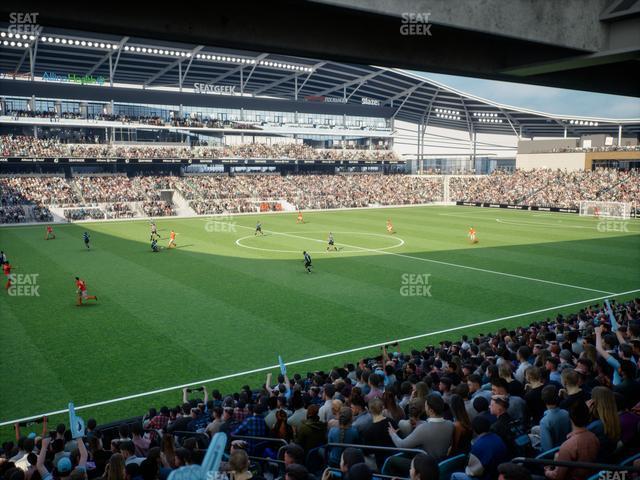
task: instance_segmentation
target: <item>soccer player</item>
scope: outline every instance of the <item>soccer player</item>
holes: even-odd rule
[[[389,234],[394,234],[395,232],[393,225],[390,218],[388,218],[386,224],[386,228]]]
[[[472,244],[473,242],[474,244],[478,242],[475,229],[471,226],[469,229],[468,237]]]
[[[151,230],[151,235],[150,239],[153,240],[154,238],[155,237],[160,238],[160,236],[157,231],[157,227],[155,223],[153,222],[152,221],[150,226]]]
[[[55,234],[52,228],[49,224],[46,228],[46,233],[45,240],[54,239],[56,238]]]
[[[303,224],[305,223],[303,217],[303,215],[301,211],[298,211],[297,219],[296,222],[297,224],[301,223]]]
[[[594,207],[594,215],[597,219],[598,218],[600,217],[600,211],[599,207]]]
[[[151,247],[153,252],[159,252],[159,248],[157,242],[157,241],[152,235]]]
[[[336,246],[335,245],[333,236],[332,232],[329,233],[327,250],[328,252],[331,248],[332,249],[335,251],[337,251],[338,250]]]
[[[172,229],[170,233],[170,238],[168,246],[168,248],[174,248],[176,247],[175,238],[176,234]]]
[[[90,249],[90,237],[88,233],[88,232],[85,231],[83,234],[83,238],[85,245],[88,250]]]
[[[259,235],[264,235],[263,231],[262,230],[261,222],[259,221],[257,221],[254,237],[256,234],[257,236],[259,232],[261,234]]]
[[[4,252],[5,251],[0,251],[0,265],[2,265],[7,262],[7,258]]]
[[[307,272],[307,273],[311,273],[312,262],[311,259],[310,255],[305,251],[303,251],[304,259],[304,267]]]
[[[82,306],[82,300],[87,300],[89,299],[97,301],[97,296],[93,295],[88,295],[86,288],[86,283],[78,277],[75,277],[77,290],[77,306]]]
[[[10,288],[11,284],[11,269],[12,267],[8,261],[5,261],[2,265],[3,272],[5,275],[7,279],[6,285],[5,286],[6,291]]]

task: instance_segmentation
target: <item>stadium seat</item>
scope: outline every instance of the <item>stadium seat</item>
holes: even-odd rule
[[[439,480],[449,480],[452,474],[458,472],[463,472],[468,462],[468,454],[460,454],[442,461],[438,464],[439,470]]]

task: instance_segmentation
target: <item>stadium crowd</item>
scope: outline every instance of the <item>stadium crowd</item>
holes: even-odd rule
[[[224,204],[230,212],[241,211],[247,207],[247,200],[252,199],[256,201],[282,199],[300,209],[350,208],[377,205],[401,205],[427,203],[441,200],[443,195],[441,180],[433,178],[397,175],[296,175],[282,176],[278,175],[212,176],[185,177],[184,181],[175,185],[186,199],[196,200],[190,204],[196,211],[219,210]],[[236,201],[243,204],[236,206]]]
[[[270,145],[256,143],[220,146],[201,146],[191,147],[184,145],[173,146],[161,145],[133,145],[99,144],[77,144],[61,143],[56,139],[38,139],[33,137],[1,135],[0,140],[0,155],[6,157],[60,157],[147,159],[160,158],[190,159],[197,158],[211,159],[230,158],[292,159],[307,160],[397,160],[397,155],[391,150],[315,149],[307,145],[295,143],[278,143]]]
[[[535,170],[518,170],[514,172],[494,171],[491,175],[467,177],[451,177],[449,186],[451,201],[483,202],[547,207],[578,208],[580,200],[591,200],[634,203],[640,205],[640,170],[625,171],[614,169],[598,169],[591,171],[570,171],[547,169],[537,169]]]
[[[460,461],[451,480],[525,480],[536,478],[583,480],[599,472],[572,465],[540,468],[509,463],[516,456],[532,457],[542,452],[563,462],[617,463],[640,450],[640,298],[624,302],[589,306],[574,314],[545,319],[523,326],[426,346],[421,350],[399,351],[399,344],[383,346],[379,355],[306,375],[281,373],[274,381],[270,373],[259,388],[244,387],[235,393],[208,392],[205,387],[184,390],[180,405],[152,407],[142,416],[107,429],[89,418],[84,439],[74,441],[63,423],[55,431],[22,435],[17,427],[17,441],[4,442],[0,454],[0,480],[47,480],[52,470],[56,479],[163,480],[176,468],[201,462],[208,438],[221,431],[231,437],[230,458],[220,468],[232,478],[281,478],[292,480],[332,479],[325,467],[338,468],[350,480],[371,480],[373,474],[383,471],[395,477],[428,480],[442,478],[437,462],[454,457]],[[251,456],[276,458],[277,447],[251,437],[269,437],[286,445],[280,452],[281,465],[271,470]],[[403,458],[370,447],[419,450],[413,459]],[[356,444],[348,449],[327,444]]]

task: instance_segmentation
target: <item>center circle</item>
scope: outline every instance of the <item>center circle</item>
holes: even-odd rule
[[[340,247],[339,235],[345,235],[375,237],[393,240],[397,243],[393,245],[377,248],[370,248],[352,244],[344,247],[344,250],[338,250],[349,253],[368,252],[380,252],[400,247],[406,243],[400,237],[373,233],[359,232],[341,232],[337,231],[333,232],[336,239],[336,245]],[[260,247],[249,245],[242,242],[248,239],[256,238],[255,234],[251,234],[237,239],[235,242],[237,246],[254,250],[278,253],[294,253],[299,254],[302,250],[291,250],[285,249]],[[267,235],[277,236],[294,239],[294,240],[326,244],[328,240],[324,240],[309,238],[305,238],[301,236],[299,231],[294,232],[267,232]],[[325,253],[325,250],[315,250],[304,249],[311,254]],[[312,231],[303,233],[307,234],[320,233],[326,234],[326,231]]]

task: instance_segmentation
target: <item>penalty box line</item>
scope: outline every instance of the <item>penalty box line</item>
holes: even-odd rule
[[[396,342],[401,343],[460,330],[523,317],[589,303],[612,297],[616,297],[640,292],[640,289],[617,293],[554,306],[488,320],[416,335],[408,337],[389,340],[379,343],[369,345],[292,361],[284,363],[288,366],[296,365],[371,349]],[[75,406],[75,410],[83,410],[120,402],[159,394],[174,391],[193,386],[207,384],[281,368],[279,364],[225,375],[189,383],[121,397],[82,405]],[[18,422],[23,422],[40,418],[44,416],[49,416],[67,413],[69,409],[61,409],[51,412],[0,422],[0,426],[12,425]]]
[[[487,273],[491,274],[500,275],[530,281],[545,283],[553,285],[577,289],[610,295],[615,295],[612,292],[553,281],[497,271],[437,260],[409,255],[390,251],[372,249],[364,247],[338,242],[339,244],[347,247],[369,252],[396,256],[426,262]],[[325,241],[287,233],[270,230],[265,230],[265,232],[289,237],[299,239],[323,243]],[[247,229],[254,230],[254,228],[227,222],[215,221],[219,223]]]

